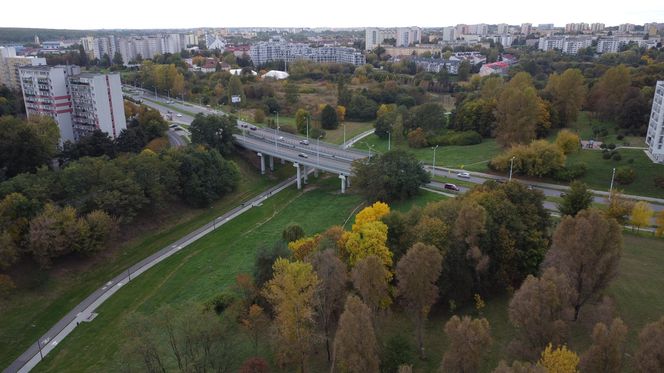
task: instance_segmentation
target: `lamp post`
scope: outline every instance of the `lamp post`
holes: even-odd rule
[[[345,150],[347,146],[346,143],[346,136],[345,123],[342,123],[343,129],[343,146]]]
[[[387,131],[388,135],[388,151],[392,150],[391,149],[391,131]]]
[[[279,121],[279,116],[278,112],[276,113],[277,119],[275,130],[275,151],[278,151],[278,139]]]
[[[306,135],[306,139],[309,140],[309,128],[310,114],[307,114],[307,118]]]
[[[319,166],[319,161],[320,157],[319,148],[320,150],[319,145],[321,136],[320,134],[317,138],[317,168],[321,168]]]
[[[431,149],[433,149],[433,158],[431,174],[432,174],[432,178],[433,180],[435,169],[436,156],[436,151],[439,145],[437,145]]]
[[[513,162],[515,158],[514,156],[513,156],[510,161],[510,166],[509,181],[513,180],[512,179]]]
[[[43,356],[42,351],[40,339],[37,340],[38,344],[38,347],[40,355],[40,360],[43,360]]]
[[[609,197],[609,202],[611,199],[612,189],[614,181],[615,176],[615,172],[616,170],[614,167],[612,171],[612,176],[610,184]]]

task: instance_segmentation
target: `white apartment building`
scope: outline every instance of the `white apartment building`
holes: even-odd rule
[[[565,38],[563,37],[543,37],[539,38],[539,42],[538,49],[544,51],[554,50],[555,49],[562,50]]]
[[[504,23],[497,25],[497,34],[502,35],[508,34],[509,30],[509,25]]]
[[[349,63],[358,66],[366,63],[365,56],[359,51],[353,48],[332,46],[312,47],[307,44],[297,43],[288,43],[281,41],[272,40],[267,42],[261,42],[254,44],[250,47],[250,56],[255,65],[259,66],[271,61],[277,61],[282,60],[288,62],[292,62],[296,60],[308,60],[320,63]]]
[[[455,39],[455,27],[447,26],[449,27],[444,27],[442,31],[442,40],[445,41],[454,41]]]
[[[591,32],[596,33],[604,31],[605,27],[605,24],[603,23],[592,23],[590,26],[590,28]]]
[[[580,49],[587,48],[592,45],[592,38],[565,38],[563,45],[562,52],[567,54],[576,55]]]
[[[649,124],[646,137],[646,145],[649,147],[647,151],[653,160],[658,163],[664,163],[664,81],[658,81],[656,85]]]
[[[513,39],[511,35],[506,35],[502,34],[500,35],[495,35],[490,37],[495,43],[499,43],[504,47],[509,47],[512,45]]]
[[[366,28],[365,31],[365,50],[369,51],[375,49],[378,45],[382,45],[385,39],[396,39],[396,29]]]
[[[582,32],[590,29],[590,26],[586,23],[570,23],[565,25],[565,32],[569,33],[576,32]]]
[[[17,56],[16,53],[15,48],[11,47],[0,47],[0,86],[4,85],[13,90],[19,90],[21,87],[20,81],[19,68],[23,66],[33,66],[46,65],[46,61],[45,58],[31,57]]]
[[[521,33],[525,35],[529,35],[532,31],[532,24],[530,23],[522,23],[521,26]]]
[[[65,66],[33,66],[20,68],[20,76],[26,110],[28,117],[45,115],[53,118],[58,125],[62,142],[67,141],[75,141],[97,129],[102,130],[114,138],[118,136],[122,130],[126,128],[123,99],[119,75],[115,74],[98,74],[80,73],[80,67],[73,65]]]
[[[579,49],[590,47],[592,44],[592,37],[578,37],[556,36],[550,37],[543,37],[539,39],[538,48],[543,51],[547,51],[556,49],[568,54],[577,54]]]
[[[488,35],[488,25],[486,24],[475,24],[471,25],[467,25],[467,34],[484,36],[483,35]]]
[[[72,122],[75,141],[87,135],[98,129],[108,134],[113,138],[117,138],[122,130],[126,128],[126,124],[124,112],[124,105],[119,74],[98,74],[84,73],[69,77],[69,85],[73,105]]]
[[[623,33],[628,33],[634,31],[635,26],[634,24],[626,23],[624,24],[620,24],[618,27],[618,32]]]
[[[609,38],[603,38],[598,40],[597,47],[597,53],[616,53],[620,51],[620,48],[630,43],[634,43],[641,48],[649,49],[657,46],[660,40],[659,38],[652,38],[645,40],[639,37],[613,37]]]
[[[421,28],[417,27],[400,27],[396,29],[396,47],[406,47],[412,44],[421,44]]]

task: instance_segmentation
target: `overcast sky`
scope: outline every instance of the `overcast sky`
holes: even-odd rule
[[[2,0],[1,10],[3,15],[0,27],[63,28],[73,29],[160,28],[225,27],[341,27],[404,26],[438,27],[463,23],[513,24],[530,23],[554,23],[557,27],[572,22],[602,22],[608,26],[626,23],[664,22],[664,0],[603,1],[588,0],[525,1],[488,0],[382,0],[338,0],[320,1],[292,0],[272,1],[264,0],[242,1],[207,0],[184,1],[118,0],[107,1],[81,0],[33,0],[24,2],[16,0]]]

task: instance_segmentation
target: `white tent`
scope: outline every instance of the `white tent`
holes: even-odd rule
[[[276,80],[288,79],[289,75],[287,72],[275,70],[270,70],[270,71],[266,73],[261,77],[266,78],[272,78]]]

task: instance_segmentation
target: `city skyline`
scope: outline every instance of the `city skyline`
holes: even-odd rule
[[[80,0],[67,0],[66,17],[53,17],[52,14],[62,14],[62,4],[38,0],[34,3],[41,11],[28,17],[7,17],[3,27],[74,29],[162,29],[212,27],[294,27],[317,28],[347,28],[403,26],[439,27],[460,24],[486,23],[491,24],[552,23],[559,27],[572,22],[601,22],[611,26],[626,23],[640,24],[664,20],[664,8],[655,0],[639,0],[630,3],[629,8],[616,12],[614,8],[603,6],[594,2],[576,2],[564,0],[558,2],[544,12],[538,12],[532,2],[516,1],[497,8],[495,2],[479,1],[469,8],[466,3],[444,3],[428,0],[418,3],[418,7],[406,15],[390,6],[378,8],[369,3],[361,3],[344,0],[335,2],[333,7],[324,10],[299,0],[275,3],[259,0],[236,10],[216,2],[205,0],[196,3],[196,7],[155,7],[153,3],[134,2],[119,0],[105,10],[103,18],[89,16],[89,4]],[[24,5],[17,3],[10,3],[3,6],[6,14],[20,14]]]

